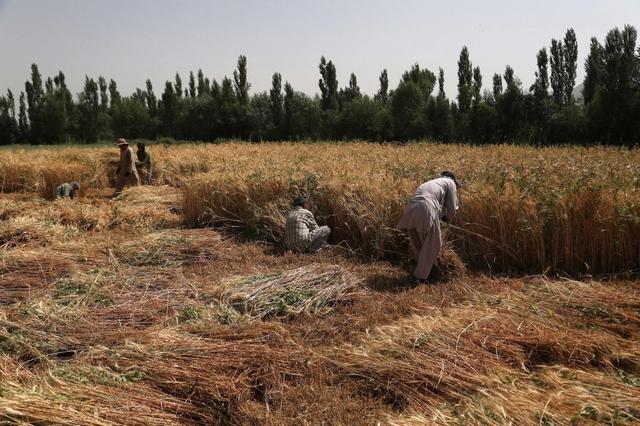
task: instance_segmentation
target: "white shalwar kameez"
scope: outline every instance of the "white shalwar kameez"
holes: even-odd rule
[[[398,225],[398,229],[406,229],[417,259],[417,266],[413,274],[417,279],[426,280],[430,273],[436,258],[442,246],[440,223],[440,218],[446,215],[450,221],[458,209],[458,202],[456,185],[453,179],[446,177],[442,177],[426,182],[419,186],[405,208],[404,213]]]

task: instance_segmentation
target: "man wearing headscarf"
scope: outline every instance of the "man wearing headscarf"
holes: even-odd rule
[[[143,180],[144,184],[149,185],[151,184],[152,172],[152,164],[150,155],[145,149],[145,144],[140,141],[137,145],[137,149],[136,154],[137,158],[136,162],[136,166],[141,168]]]
[[[302,253],[314,253],[318,251],[326,244],[331,231],[328,226],[318,226],[312,213],[305,208],[306,199],[302,196],[298,196],[293,202],[293,208],[289,213],[287,218],[285,232],[285,242],[288,249],[294,251]]]
[[[458,180],[452,172],[443,171],[438,178],[426,182],[419,186],[406,206],[402,217],[397,228],[406,230],[408,234],[417,259],[417,265],[414,272],[414,276],[418,282],[426,281],[430,273],[436,258],[442,246],[440,223],[441,219],[446,222],[452,219],[458,209],[458,199],[457,194]]]
[[[125,185],[129,182],[135,182],[136,186],[140,184],[138,174],[135,165],[135,161],[133,151],[125,139],[121,138],[117,140],[117,145],[120,149],[120,158],[117,173],[116,189],[114,195],[117,195],[121,193]]]
[[[68,198],[73,199],[76,193],[80,188],[80,184],[75,181],[70,183],[64,183],[60,185],[55,189],[54,194],[54,198]]]

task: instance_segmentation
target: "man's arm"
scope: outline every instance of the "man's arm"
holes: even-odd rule
[[[446,213],[445,217],[442,219],[446,222],[450,221],[455,215],[459,207],[457,193],[457,187],[453,181],[448,185],[446,197],[445,201]]]
[[[311,212],[307,212],[309,213],[306,216],[306,223],[310,232],[311,232],[318,228],[319,227],[312,213]]]

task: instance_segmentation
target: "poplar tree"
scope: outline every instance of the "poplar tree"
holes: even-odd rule
[[[189,95],[191,98],[195,98],[196,96],[196,88],[195,79],[193,71],[190,71],[189,80]]]
[[[564,49],[561,41],[552,38],[552,42],[550,52],[550,60],[551,76],[550,81],[554,100],[557,105],[561,106],[564,104],[565,94],[565,77],[564,54]]]
[[[463,112],[467,111],[471,107],[472,91],[472,85],[473,73],[472,64],[469,57],[468,47],[464,46],[461,51],[458,62],[458,106],[460,111]]]
[[[236,97],[241,105],[246,106],[249,101],[249,97],[248,93],[250,88],[247,78],[247,61],[246,56],[242,55],[238,58],[237,65],[237,69],[233,72],[234,82],[234,86]]]
[[[181,98],[183,93],[182,84],[182,80],[179,74],[180,73],[176,73],[175,78],[175,82],[174,87],[177,98]]]
[[[101,110],[105,111],[108,109],[109,101],[107,93],[108,87],[108,86],[104,77],[100,76],[98,79],[98,83],[100,92],[100,104]]]
[[[444,76],[444,72],[442,68],[439,68],[438,81],[438,98],[446,98],[446,96],[444,86],[445,80]]]
[[[344,98],[346,102],[350,102],[356,99],[358,99],[362,96],[357,82],[357,78],[355,74],[351,73],[349,82],[349,86],[345,88],[343,92]]]
[[[26,142],[29,138],[29,124],[27,114],[27,108],[25,100],[25,93],[21,92],[19,99],[18,127],[19,136],[20,142]]]
[[[500,74],[496,73],[495,73],[493,77],[493,91],[492,89],[494,99],[497,100],[503,92],[502,76]]]
[[[588,105],[593,99],[597,91],[602,87],[605,64],[604,59],[604,48],[595,37],[591,38],[590,51],[585,63],[585,77],[583,85],[583,97],[585,105]]]
[[[541,48],[537,55],[537,70],[535,74],[535,81],[531,89],[534,95],[537,100],[543,100],[547,98],[548,94],[549,83],[548,70],[548,57],[547,53],[546,48]]]
[[[474,107],[478,107],[481,101],[482,76],[481,72],[479,67],[475,67],[473,70],[473,103]]]
[[[201,69],[199,69],[198,72],[197,77],[198,81],[197,90],[197,96],[200,97],[204,96],[204,95],[209,93],[209,88],[207,82],[204,77],[204,75]]]
[[[25,89],[27,97],[28,114],[30,125],[30,139],[32,144],[38,144],[43,142],[42,115],[42,100],[44,96],[44,92],[42,86],[42,79],[36,64],[35,63],[31,65],[31,81],[27,81],[25,84]]]
[[[148,111],[150,116],[153,117],[157,116],[157,108],[158,106],[157,99],[154,93],[152,84],[149,78],[146,81],[146,90],[145,97]]]
[[[270,91],[270,106],[272,118],[275,127],[278,132],[281,131],[282,124],[283,104],[282,86],[281,75],[278,73],[274,73],[272,77],[272,87]]]
[[[78,131],[81,140],[91,142],[95,142],[98,140],[99,128],[98,118],[100,107],[98,90],[98,86],[95,81],[87,76],[85,76],[85,84],[83,90],[80,94],[78,107],[79,111],[79,127]]]
[[[319,67],[321,77],[319,81],[319,86],[321,93],[321,105],[323,110],[333,110],[338,108],[338,83],[336,75],[336,69],[332,61],[327,62],[324,56],[322,56]]]
[[[389,85],[387,69],[383,69],[379,77],[379,81],[380,85],[379,89],[374,98],[384,105],[388,103],[389,98],[388,87]]]
[[[286,81],[284,88],[285,95],[284,96],[284,118],[285,136],[288,140],[293,138],[294,110],[294,97],[295,93],[290,83]]]
[[[569,105],[573,103],[573,91],[575,84],[577,69],[578,48],[575,31],[571,27],[566,33],[564,39],[563,51],[564,69],[563,77],[564,99],[564,104]]]
[[[162,95],[162,122],[165,135],[174,136],[175,131],[177,99],[172,83],[170,81],[166,81],[165,85],[165,89]]]

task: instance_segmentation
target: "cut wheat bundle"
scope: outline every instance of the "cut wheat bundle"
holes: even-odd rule
[[[270,316],[283,316],[304,312],[313,313],[340,303],[352,300],[354,296],[364,290],[363,280],[352,272],[338,265],[310,265],[292,270],[272,274],[252,276],[234,280],[223,284],[220,299],[241,312],[246,313],[256,318],[264,318]]]

